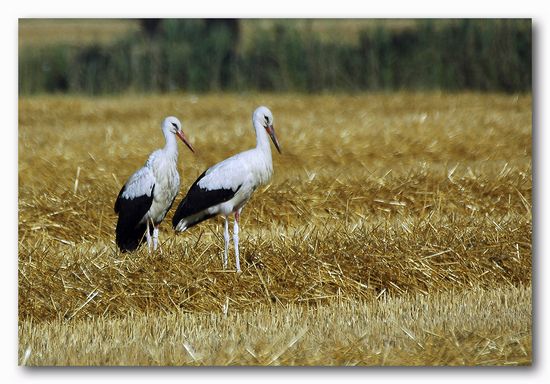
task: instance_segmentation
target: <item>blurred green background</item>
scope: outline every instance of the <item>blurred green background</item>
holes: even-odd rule
[[[468,90],[510,92],[531,92],[531,76],[532,36],[531,19],[223,19],[19,19],[19,94],[54,93],[110,94],[121,92],[220,91],[290,91],[297,92],[415,90]]]

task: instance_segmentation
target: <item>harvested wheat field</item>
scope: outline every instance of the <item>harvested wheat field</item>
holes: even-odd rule
[[[391,93],[354,95],[234,94],[101,97],[36,96],[19,99],[19,364],[25,365],[529,365],[532,360],[531,308],[532,224],[531,96],[464,93]],[[160,227],[160,251],[149,254],[145,246],[133,254],[121,254],[114,244],[114,200],[127,177],[144,163],[149,153],[165,144],[159,127],[164,116],[173,114],[183,120],[183,129],[197,151],[195,156],[180,145],[181,190],[176,205],[199,174],[209,166],[256,143],[250,119],[253,109],[262,103],[271,107],[283,155],[273,152],[274,176],[270,185],[257,191],[243,211],[241,222],[241,274],[222,270],[223,219],[211,219],[178,236],[170,228],[174,207]],[[234,267],[233,247],[230,248],[230,268]]]

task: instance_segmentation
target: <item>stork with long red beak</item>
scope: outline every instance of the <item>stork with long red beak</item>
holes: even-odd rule
[[[258,186],[269,182],[273,172],[272,157],[269,137],[280,154],[280,147],[273,126],[273,116],[270,110],[265,106],[261,106],[254,111],[252,119],[256,134],[256,147],[233,156],[207,169],[191,186],[186,196],[179,204],[174,215],[172,223],[175,231],[182,232],[203,221],[218,215],[224,216],[225,220],[224,238],[225,242],[223,266],[227,268],[229,241],[228,218],[231,214],[235,215],[233,236],[235,251],[237,272],[241,272],[239,256],[239,218],[243,207],[248,201]]]
[[[193,153],[193,148],[181,129],[181,122],[175,117],[171,116],[164,119],[161,127],[166,141],[164,148],[154,151],[149,157],[145,165],[131,176],[119,192],[114,208],[118,216],[116,231],[116,243],[121,251],[132,251],[136,249],[146,240],[150,251],[152,245],[156,251],[158,244],[158,227],[171,207],[179,190],[180,180],[177,168],[178,150],[176,136],[180,138]]]

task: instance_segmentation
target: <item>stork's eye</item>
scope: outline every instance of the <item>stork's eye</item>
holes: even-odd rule
[[[176,123],[172,122],[173,127],[177,129],[178,128]]]
[[[269,119],[268,116],[264,116],[266,123],[269,123]]]

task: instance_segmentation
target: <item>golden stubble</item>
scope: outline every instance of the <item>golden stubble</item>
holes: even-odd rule
[[[532,260],[531,95],[408,93],[306,96],[295,94],[244,94],[231,94],[99,97],[37,96],[19,100],[19,283],[20,357],[24,356],[30,325],[43,332],[65,331],[104,322],[118,321],[119,326],[133,327],[128,313],[143,323],[187,315],[195,325],[208,315],[221,317],[227,305],[234,315],[278,308],[280,316],[319,307],[329,311],[344,302],[348,305],[382,305],[379,300],[405,300],[410,297],[435,298],[451,293],[467,295],[510,289],[530,289]],[[195,157],[181,145],[179,159],[182,187],[177,204],[195,179],[206,167],[255,144],[250,114],[261,103],[271,108],[283,154],[273,154],[275,172],[271,185],[258,190],[243,212],[241,226],[242,275],[221,270],[223,247],[222,220],[211,220],[177,236],[170,226],[172,211],[161,226],[160,251],[150,255],[144,247],[134,254],[119,254],[114,243],[114,200],[127,177],[144,163],[149,153],[164,144],[159,124],[166,115],[175,115],[183,121],[183,129],[197,150]],[[256,364],[322,364],[330,350],[321,348],[317,357],[256,360]],[[61,349],[32,362],[36,364],[80,364]],[[129,354],[125,360],[103,360],[112,364],[180,364],[188,360],[133,360]],[[254,364],[237,353],[233,359],[205,360],[204,364]],[[450,354],[447,359],[424,359],[422,364],[457,363],[456,356]],[[524,322],[520,339],[530,338],[531,325]],[[333,327],[345,320],[328,316],[326,327]],[[521,310],[530,315],[530,300],[521,300]],[[411,355],[391,364],[415,364]],[[429,311],[429,316],[444,316],[445,307]],[[505,364],[513,360],[501,355],[491,364]],[[382,360],[369,360],[353,359],[364,364],[380,364]],[[468,364],[483,364],[466,353]],[[525,358],[518,363],[530,362],[530,344]],[[95,360],[81,360],[81,364],[102,364]],[[442,337],[451,338],[452,327]],[[520,341],[517,351],[527,348]],[[353,363],[342,358],[337,364]]]
[[[20,364],[29,365],[308,365],[523,365],[531,363],[531,287],[507,287],[488,290],[476,289],[467,291],[384,298],[373,300],[340,299],[324,305],[298,303],[269,306],[263,304],[245,311],[234,311],[231,303],[216,311],[196,314],[179,312],[138,314],[131,312],[120,318],[101,316],[71,321],[55,320],[48,322],[23,321],[21,325]]]

